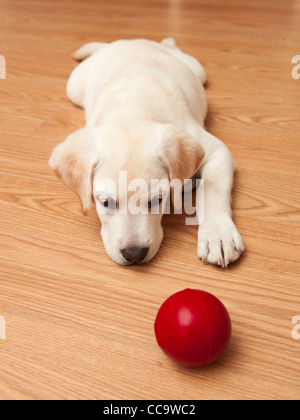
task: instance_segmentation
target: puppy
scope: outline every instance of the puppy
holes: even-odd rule
[[[174,40],[170,38],[158,43],[146,40],[117,41],[110,44],[102,43],[92,43],[85,45],[73,54],[74,58],[82,62],[73,70],[67,85],[67,95],[74,104],[85,109],[86,126],[72,134],[53,151],[49,164],[59,178],[80,197],[83,212],[87,213],[94,201],[101,223],[101,234],[107,254],[117,263],[123,265],[149,262],[158,252],[163,236],[161,221],[170,191],[170,181],[179,180],[181,186],[192,177],[204,179],[204,202],[196,204],[197,212],[204,210],[203,221],[199,215],[198,246],[198,257],[204,262],[227,267],[229,263],[236,261],[244,250],[243,241],[232,219],[231,196],[235,166],[231,153],[223,143],[204,129],[204,121],[207,111],[207,103],[203,85],[206,79],[205,71],[197,60],[178,49]],[[127,205],[136,193],[137,180],[142,180],[145,193],[139,196],[139,209],[152,211],[128,211]],[[152,180],[167,180],[156,194],[151,193]]]

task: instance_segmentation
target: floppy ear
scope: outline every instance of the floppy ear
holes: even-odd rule
[[[171,127],[168,131],[168,134],[164,136],[160,153],[160,159],[167,168],[169,173],[169,179],[171,183],[175,179],[180,180],[181,186],[183,186],[185,180],[192,178],[197,172],[205,155],[205,153],[199,142],[193,138],[190,134],[184,131],[181,131],[175,127]],[[179,197],[174,192],[174,187],[171,187],[171,196],[174,207],[177,208]],[[181,201],[181,194],[180,196],[180,203]]]
[[[83,128],[70,135],[67,139],[56,147],[53,151],[49,163],[50,167],[54,170],[55,174],[61,179],[63,183],[78,195],[81,201],[82,210],[85,216],[92,206],[92,183],[93,171],[95,167],[99,162],[100,158],[100,154],[96,143],[95,134],[89,129]]]

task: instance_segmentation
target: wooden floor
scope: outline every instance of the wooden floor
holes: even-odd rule
[[[300,259],[299,244],[300,222],[300,81],[292,78],[292,57],[300,53],[300,0],[50,0],[0,0],[1,17],[0,36],[0,54],[6,58],[6,80],[0,80],[0,190],[1,246],[0,317],[6,321],[6,340],[0,340],[0,399],[300,399],[300,340],[292,339],[292,318],[300,313]],[[207,128],[229,146],[238,165],[234,195],[235,222],[244,238],[247,251],[241,261],[226,270],[205,265],[198,260],[196,253],[197,240],[196,227],[185,226],[183,216],[166,216],[164,220],[165,239],[159,255],[149,265],[124,268],[116,265],[106,255],[99,233],[100,226],[95,211],[85,218],[81,213],[79,201],[52,173],[47,163],[51,150],[71,132],[84,125],[84,113],[68,102],[65,92],[66,81],[75,64],[69,55],[83,43],[91,41],[111,41],[122,38],[150,38],[158,41],[167,36],[174,36],[181,48],[201,60],[207,70],[209,110]],[[156,344],[153,327],[156,314],[162,302],[173,293],[188,287],[202,289],[217,295],[229,309],[233,324],[233,337],[229,348],[220,360],[202,370],[179,367],[165,357]]]

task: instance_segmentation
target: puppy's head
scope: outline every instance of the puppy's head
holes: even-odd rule
[[[163,234],[161,223],[162,216],[167,205],[170,192],[170,181],[177,179],[182,183],[193,176],[199,168],[204,155],[203,148],[188,134],[172,126],[147,122],[133,122],[124,124],[104,125],[98,128],[85,128],[77,131],[55,148],[49,161],[50,166],[64,183],[79,196],[84,214],[91,208],[94,201],[101,224],[101,235],[108,255],[117,263],[124,265],[149,262],[157,253],[162,242]],[[171,196],[174,204],[174,195],[171,188]]]

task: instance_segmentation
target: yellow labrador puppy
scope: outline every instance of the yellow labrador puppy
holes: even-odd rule
[[[74,58],[82,62],[73,70],[67,85],[67,95],[73,103],[85,109],[87,123],[85,127],[72,134],[62,143],[55,148],[49,162],[51,167],[62,181],[79,196],[84,214],[88,211],[94,202],[101,222],[101,233],[107,253],[115,262],[124,265],[149,262],[158,252],[163,236],[161,221],[170,191],[170,181],[179,180],[180,186],[191,177],[204,179],[204,202],[197,202],[197,209],[199,222],[198,239],[198,256],[202,261],[227,267],[229,263],[236,261],[244,250],[242,239],[232,219],[231,196],[235,166],[231,153],[223,143],[205,130],[204,121],[207,111],[206,97],[203,85],[206,79],[205,71],[197,60],[178,49],[174,40],[170,38],[158,43],[146,40],[117,41],[110,44],[102,43],[92,43],[85,45],[74,53]],[[153,193],[153,186],[161,181],[160,188]],[[132,200],[139,189],[139,196]]]

